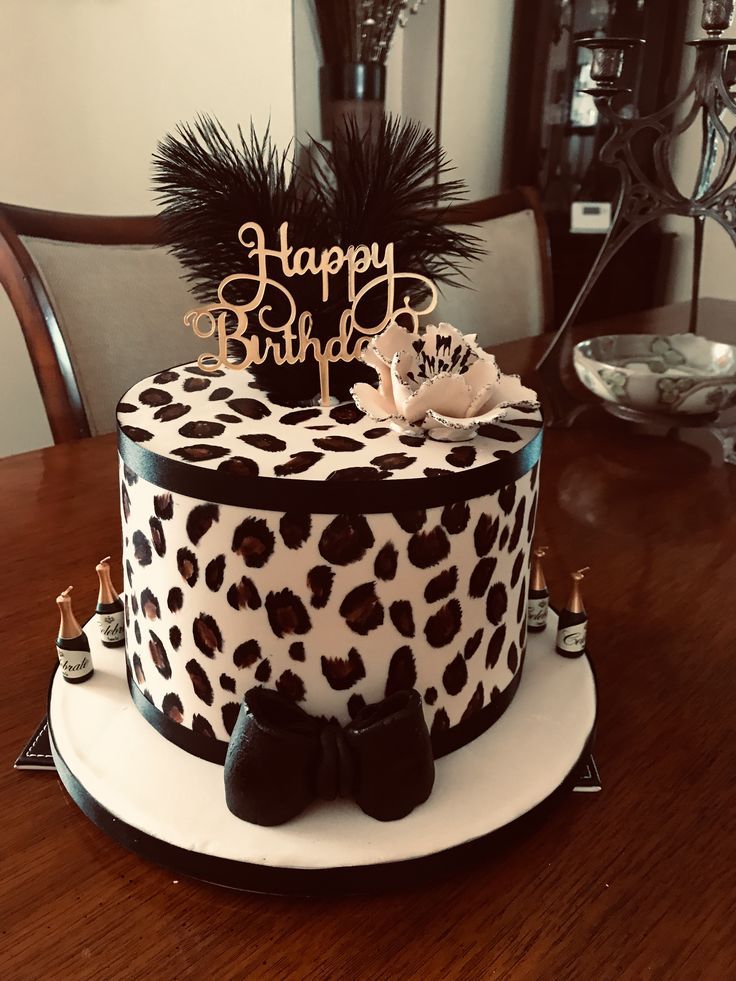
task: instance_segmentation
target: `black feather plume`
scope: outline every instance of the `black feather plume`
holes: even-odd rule
[[[289,223],[289,242],[295,249],[309,245],[319,253],[330,246],[395,242],[395,271],[422,273],[436,282],[459,282],[466,262],[480,255],[478,239],[442,225],[440,212],[463,198],[464,182],[444,179],[449,167],[431,132],[413,122],[385,117],[373,132],[361,133],[352,118],[335,132],[332,149],[310,140],[307,158],[314,163],[309,171],[298,167],[288,153],[275,148],[268,131],[260,138],[252,126],[247,138],[239,127],[237,142],[212,117],[200,116],[191,124],[183,124],[160,143],[154,157],[154,182],[163,211],[168,243],[184,266],[195,296],[203,305],[214,301],[220,281],[235,272],[254,272],[256,260],[248,260],[237,234],[244,221],[256,221],[263,229],[267,248],[277,248],[280,224]],[[340,315],[348,307],[347,276],[335,276],[327,303],[322,301],[321,277],[306,275],[291,278],[288,283],[299,312],[309,310],[314,316],[312,335],[323,341],[337,334]],[[303,364],[277,366],[270,359],[252,369],[262,387],[286,400],[298,402],[312,399],[319,390],[318,367],[311,359]],[[331,392],[343,398],[356,379],[374,376],[358,361],[330,365]],[[385,308],[385,295],[379,289],[361,309],[363,323],[379,323]],[[247,284],[227,294],[233,302],[246,302]],[[271,299],[274,320],[281,314],[279,295]],[[248,330],[265,335],[265,329],[254,322]],[[409,290],[415,300],[422,298],[422,288]]]

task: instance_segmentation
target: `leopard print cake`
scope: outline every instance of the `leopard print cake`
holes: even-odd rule
[[[542,418],[536,409],[513,408],[502,423],[484,425],[473,442],[450,444],[396,432],[365,417],[352,403],[326,408],[277,405],[244,373],[204,372],[195,363],[164,371],[135,385],[118,405],[125,582],[126,647],[130,690],[138,707],[167,737],[200,756],[222,760],[245,692],[256,684],[274,688],[314,715],[346,722],[364,706],[400,689],[415,688],[421,695],[436,757],[468,742],[497,720],[512,699],[521,675],[525,651],[528,574],[536,508]]]

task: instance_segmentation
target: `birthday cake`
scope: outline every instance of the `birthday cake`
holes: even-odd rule
[[[525,650],[528,576],[536,507],[541,428],[539,408],[524,402],[507,410],[500,421],[478,424],[475,438],[466,442],[441,442],[420,429],[396,430],[361,412],[354,403],[296,408],[279,405],[246,376],[189,364],[164,371],[135,385],[118,406],[125,580],[126,648],[130,689],[137,704],[163,735],[196,754],[222,763],[246,691],[258,685],[272,688],[313,715],[346,724],[365,706],[403,689],[419,691],[435,757],[459,748],[492,725],[509,705],[521,678]]]

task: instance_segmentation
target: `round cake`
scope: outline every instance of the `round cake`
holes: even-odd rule
[[[466,744],[499,719],[518,687],[524,661],[530,550],[534,529],[542,426],[539,410],[515,406],[502,422],[482,425],[475,440],[453,444],[395,431],[364,416],[351,402],[326,408],[280,405],[257,387],[247,372],[204,371],[195,364],[172,368],[140,382],[127,392],[118,407],[125,580],[126,649],[130,691],[139,710],[168,738],[201,757],[222,762],[245,692],[257,685],[275,689],[313,715],[346,724],[364,706],[411,687],[419,691],[436,758]]]

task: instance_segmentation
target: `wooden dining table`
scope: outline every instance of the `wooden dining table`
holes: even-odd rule
[[[92,612],[96,598],[95,563],[107,553],[119,569],[120,541],[115,435],[83,440],[0,460],[0,655],[2,659],[0,882],[0,976],[10,979],[336,978],[653,979],[736,978],[736,607],[736,468],[688,439],[650,435],[593,407],[570,427],[545,431],[537,542],[548,546],[547,574],[553,602],[565,601],[569,570],[591,566],[584,590],[590,619],[589,646],[598,681],[599,707],[595,754],[603,789],[598,793],[560,792],[546,805],[432,875],[368,894],[293,898],[226,891],[146,862],[114,842],[81,814],[53,772],[14,771],[13,761],[43,716],[58,619],[54,596],[71,583],[80,615]],[[679,305],[588,328],[587,333],[612,330],[677,331],[687,324],[687,307]],[[736,338],[736,304],[703,300],[700,330],[719,339]],[[497,352],[502,368],[528,373],[545,340],[536,338],[499,346]]]

